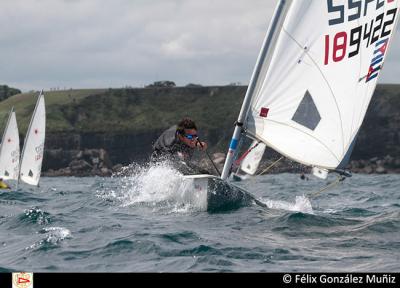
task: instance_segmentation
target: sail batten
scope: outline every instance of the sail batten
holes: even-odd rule
[[[273,149],[293,160],[303,164],[329,169],[344,165],[350,154],[373,93],[398,21],[399,0],[380,2],[381,5],[350,6],[349,1],[341,0],[333,2],[329,0],[317,1],[295,0],[288,7],[285,19],[274,37],[276,42],[267,57],[258,79],[245,125],[248,132]],[[359,15],[355,13],[358,8]]]

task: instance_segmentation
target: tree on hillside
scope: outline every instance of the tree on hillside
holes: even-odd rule
[[[186,87],[204,87],[200,84],[198,84],[190,83],[185,86]]]
[[[18,89],[9,87],[10,86],[4,85],[0,85],[0,101],[2,101],[14,95],[21,93],[22,92]]]
[[[227,85],[228,86],[239,86],[243,85],[239,82],[233,82]]]
[[[176,84],[172,81],[164,80],[166,81],[156,81],[151,84],[147,85],[148,86],[144,86],[147,88],[154,87],[176,87]]]

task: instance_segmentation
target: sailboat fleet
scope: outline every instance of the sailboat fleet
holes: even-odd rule
[[[20,145],[18,129],[15,112],[12,107],[3,135],[2,141],[0,147],[0,178],[7,180],[15,180],[19,182],[21,181],[30,185],[38,186],[40,178],[43,157],[45,136],[46,117],[45,112],[45,104],[43,92],[41,92],[38,97],[34,111],[25,138],[23,149],[20,158]]]

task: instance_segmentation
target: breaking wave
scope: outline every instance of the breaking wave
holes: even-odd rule
[[[184,175],[175,169],[170,162],[165,161],[141,166],[134,163],[128,166],[123,167],[120,172],[111,175],[114,180],[114,187],[104,187],[97,191],[97,195],[106,200],[117,201],[121,207],[125,207],[133,205],[138,205],[156,208],[166,208],[170,211],[175,212],[184,212],[203,209],[205,204],[199,199],[189,196],[192,194],[194,187],[193,183],[189,179],[185,179]]]
[[[298,212],[306,213],[310,214],[314,214],[314,212],[310,201],[307,197],[303,195],[304,196],[296,196],[295,201],[294,203],[280,200],[269,200],[263,201],[267,206],[268,208],[273,209],[284,210]]]

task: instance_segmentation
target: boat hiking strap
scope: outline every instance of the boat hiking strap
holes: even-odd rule
[[[258,174],[257,175],[259,176],[264,174],[275,165],[285,157],[283,156],[282,155],[279,159],[274,162],[269,166],[262,171]]]
[[[306,196],[310,199],[318,196],[323,192],[330,188],[331,188],[335,186],[339,183],[345,180],[346,178],[346,177],[342,175],[338,175],[336,179],[336,180],[324,187],[318,191],[310,193]]]

